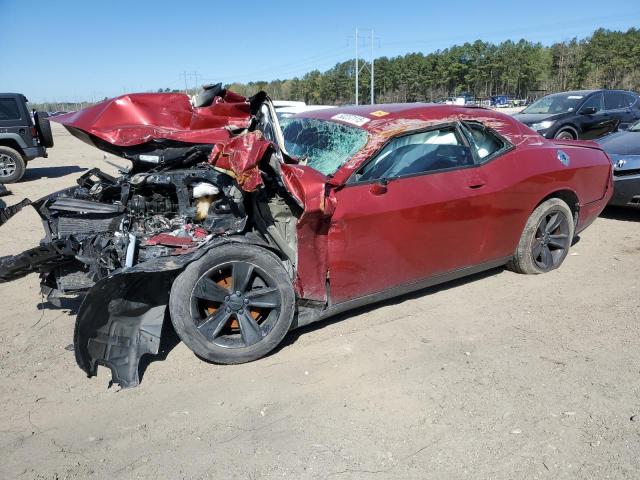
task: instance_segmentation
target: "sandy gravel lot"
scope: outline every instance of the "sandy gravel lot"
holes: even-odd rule
[[[0,286],[0,479],[168,478],[257,479],[283,478],[306,479],[570,479],[640,478],[640,212],[609,210],[583,234],[562,268],[544,276],[523,276],[499,269],[355,312],[291,334],[278,352],[257,362],[236,366],[216,366],[199,360],[169,332],[164,360],[150,363],[139,388],[127,390],[107,388],[110,375],[105,369],[89,380],[75,364],[71,343],[77,302],[67,302],[61,310],[41,309],[37,275]],[[34,160],[24,181],[11,187],[15,195],[3,199],[8,205],[69,186],[83,169],[99,165],[112,174],[116,169],[104,162],[103,155],[56,128],[56,145],[48,159]],[[35,212],[28,208],[0,229],[0,255],[7,255],[37,244],[43,233]]]

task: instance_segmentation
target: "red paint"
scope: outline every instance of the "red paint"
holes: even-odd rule
[[[72,113],[51,117],[51,120],[72,128],[81,130],[117,146],[130,146],[142,144],[154,139],[165,139],[197,144],[208,144],[228,141],[231,136],[226,126],[246,127],[250,116],[249,104],[244,97],[227,91],[225,98],[217,97],[211,107],[193,108],[186,95],[174,93],[145,93],[124,95]]]
[[[262,184],[262,179],[258,164],[272,143],[266,140],[260,131],[253,131],[245,134],[234,137],[226,144],[216,144],[213,149],[210,158],[210,163],[219,168],[228,171],[237,181],[240,187],[246,191],[252,191]]]
[[[362,127],[372,135],[366,146],[339,169],[328,182],[329,199],[336,206],[326,235],[324,222],[317,234],[327,241],[326,248],[315,245],[308,233],[299,245],[298,278],[316,279],[316,286],[304,281],[303,297],[308,291],[319,292],[324,288],[325,275],[312,274],[306,269],[323,269],[327,263],[331,303],[336,303],[466,267],[504,258],[513,254],[527,219],[536,206],[546,197],[560,191],[575,193],[579,202],[578,231],[593,221],[606,204],[611,194],[611,163],[594,142],[564,142],[560,144],[545,139],[507,115],[485,109],[411,104],[365,106],[307,112],[299,116],[329,119],[339,112],[351,113],[372,119]],[[424,174],[390,180],[387,184],[346,184],[347,180],[392,137],[435,125],[459,120],[477,120],[497,131],[515,146],[513,150],[483,165],[446,172]],[[567,168],[556,158],[559,147],[570,156],[571,162]],[[375,110],[390,112],[386,117],[378,118],[368,115]],[[316,258],[326,250],[327,261]]]
[[[337,113],[355,114],[370,119],[362,126],[370,135],[368,143],[329,178],[304,165],[281,164],[283,184],[303,209],[297,223],[297,266],[295,286],[298,297],[336,303],[465,267],[505,258],[513,254],[527,218],[542,200],[559,192],[576,196],[579,204],[578,231],[590,224],[605,206],[612,193],[611,163],[594,142],[554,142],[545,139],[510,116],[486,109],[418,104],[394,104],[319,110],[304,113],[299,116],[330,120]],[[79,129],[115,145],[132,146],[159,139],[214,145],[209,162],[233,176],[244,190],[253,191],[261,186],[263,179],[258,165],[272,145],[257,131],[232,136],[226,126],[247,127],[251,109],[245,98],[228,91],[224,98],[217,97],[211,107],[192,108],[186,96],[178,94],[144,94],[126,95],[78,112],[52,118],[66,126]],[[389,180],[387,184],[347,184],[347,180],[393,137],[440,124],[474,119],[495,130],[515,146],[513,150],[482,165],[445,172],[430,173]],[[179,238],[155,236],[149,242],[184,246]],[[557,158],[558,148],[568,154],[571,161],[566,167]],[[381,117],[370,114],[377,109],[388,113]],[[327,299],[327,281],[331,295]]]
[[[161,245],[175,247],[181,247],[192,246],[194,243],[192,239],[193,238],[178,236],[166,233],[160,233],[149,238],[145,241],[145,245],[150,246],[157,245]]]

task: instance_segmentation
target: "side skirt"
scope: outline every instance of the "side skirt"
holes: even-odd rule
[[[363,306],[379,302],[409,293],[478,273],[505,265],[512,257],[505,257],[497,260],[491,261],[441,274],[435,275],[419,281],[406,284],[395,287],[379,292],[374,293],[328,306],[324,309],[309,308],[308,306],[302,306],[299,308],[298,317],[296,328],[329,318],[343,312]]]

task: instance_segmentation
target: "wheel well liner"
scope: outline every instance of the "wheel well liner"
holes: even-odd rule
[[[140,358],[144,355],[157,355],[160,347],[162,329],[169,300],[169,294],[173,281],[189,264],[201,258],[211,249],[228,244],[250,244],[263,249],[270,255],[282,262],[276,250],[257,239],[235,236],[218,239],[190,254],[168,257],[162,257],[142,263],[100,280],[88,292],[77,314],[74,335],[74,347],[77,365],[90,377],[96,375],[98,364],[111,369],[113,382],[124,388],[136,386],[140,381]],[[285,263],[285,270],[289,271]]]

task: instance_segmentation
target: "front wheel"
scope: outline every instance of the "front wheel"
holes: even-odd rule
[[[520,273],[531,274],[545,273],[559,267],[566,257],[572,242],[574,233],[573,215],[568,205],[563,201],[557,198],[552,198],[542,203],[533,211],[526,224],[515,253],[508,266],[512,270]]]
[[[279,344],[291,326],[295,310],[295,295],[290,278],[282,263],[274,254],[256,246],[238,243],[223,245],[213,249],[200,259],[192,263],[177,277],[172,286],[169,303],[171,319],[175,329],[182,341],[199,356],[211,361],[224,364],[244,363],[263,357]]]
[[[576,136],[569,130],[562,130],[558,132],[557,132],[554,137],[555,139],[566,140],[575,140]]]

